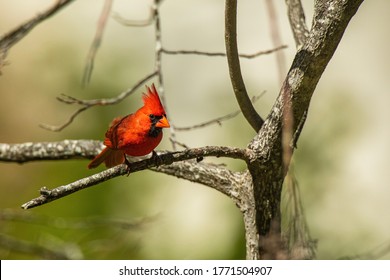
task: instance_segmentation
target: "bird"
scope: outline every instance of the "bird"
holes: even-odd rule
[[[162,140],[163,134],[162,129],[170,127],[165,110],[161,102],[157,91],[153,83],[150,87],[146,86],[146,94],[144,93],[142,97],[143,101],[143,107],[139,108],[135,113],[122,117],[118,117],[113,120],[105,134],[104,146],[106,146],[88,165],[89,169],[95,168],[104,162],[107,167],[113,167],[120,164],[125,163],[129,166],[126,155],[133,156],[145,156],[152,152],[154,157],[156,154],[154,150]]]

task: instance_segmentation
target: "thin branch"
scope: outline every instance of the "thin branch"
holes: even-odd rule
[[[113,178],[120,176],[125,175],[161,165],[169,165],[175,162],[206,157],[227,157],[237,159],[241,159],[247,161],[249,157],[248,151],[244,149],[225,147],[206,146],[201,148],[196,148],[175,152],[169,152],[158,155],[158,161],[154,157],[131,163],[130,168],[126,164],[122,164],[66,185],[60,186],[51,190],[47,189],[46,187],[42,187],[40,191],[40,196],[20,206],[24,209],[27,209],[42,205],[52,201],[71,194],[80,190],[96,185]]]
[[[12,30],[1,37],[0,42],[0,67],[6,64],[4,61],[10,48],[17,43],[23,38],[36,26],[40,23],[48,18],[53,15],[68,4],[74,0],[58,0],[55,4],[46,10],[40,13],[31,19]]]
[[[173,55],[198,55],[209,56],[214,57],[212,56],[222,57],[226,57],[227,55],[226,53],[222,52],[209,52],[193,50],[168,50],[163,48],[162,51],[163,53]],[[239,54],[239,57],[243,58],[252,59],[262,55],[270,54],[288,47],[286,46],[288,45],[281,45],[277,47],[275,47],[275,48],[263,51],[259,51],[255,53],[251,54]]]
[[[273,0],[266,0],[266,4],[268,11],[270,25],[271,33],[271,37],[273,44],[274,48],[276,46],[280,46],[282,43],[281,35],[279,26],[277,13],[276,13]],[[281,85],[283,81],[285,76],[286,60],[285,56],[283,52],[277,52],[276,55],[279,83]]]
[[[300,0],[286,0],[286,3],[288,12],[288,17],[295,41],[297,49],[298,49],[302,46],[309,36],[309,29],[307,28],[304,11]]]
[[[272,49],[267,50],[263,51],[260,51],[253,54],[239,54],[239,57],[250,59],[263,55],[270,54],[286,48],[289,47],[286,45],[281,45],[277,47],[275,47]]]
[[[241,110],[238,110],[233,112],[217,118],[201,123],[190,126],[180,127],[175,126],[175,130],[178,131],[189,131],[191,130],[203,128],[214,124],[222,125],[222,122],[233,118],[237,116],[241,113]]]
[[[75,118],[81,113],[86,110],[91,106],[86,105],[77,110],[61,125],[52,125],[42,123],[38,126],[49,131],[57,132],[61,131],[72,123]]]
[[[60,259],[62,260],[67,259],[71,259],[70,255],[63,252],[56,250],[59,248],[47,248],[47,247],[23,240],[17,239],[14,237],[2,234],[0,234],[0,246],[2,249],[6,249],[25,254],[29,254],[37,256],[41,258],[48,259]]]
[[[159,90],[160,98],[161,98],[164,105],[166,105],[164,91],[164,85],[162,69],[162,60],[161,62],[162,56],[162,48],[161,29],[161,25],[159,13],[159,0],[154,0],[154,2],[152,6],[152,12],[155,25],[154,24],[155,32],[155,71],[157,74],[159,86]]]
[[[8,209],[0,210],[0,221],[15,222],[32,224],[37,225],[42,225],[46,226],[49,225],[56,228],[63,229],[92,229],[100,227],[108,227],[118,229],[126,230],[134,229],[138,229],[144,225],[156,219],[157,216],[153,216],[142,218],[136,219],[132,221],[122,220],[118,219],[114,219],[103,217],[86,217],[73,219],[69,218],[57,217],[53,217],[39,214],[31,212],[20,211],[16,211]]]
[[[163,54],[162,40],[161,25],[159,11],[160,0],[154,0],[152,7],[152,12],[155,25],[154,24],[155,30],[155,70],[157,73],[159,85],[159,92],[161,100],[164,106],[166,112],[169,117],[169,109],[165,97],[164,84],[162,68],[162,52]],[[175,144],[176,137],[175,128],[173,121],[174,120],[170,120],[170,132],[172,141],[171,142],[173,150],[176,150],[177,148]]]
[[[178,131],[187,131],[195,129],[203,128],[214,124],[222,125],[222,122],[233,118],[239,115],[239,114],[243,112],[241,110],[237,110],[233,112],[217,118],[210,120],[209,121],[194,125],[185,127],[176,127],[174,128]],[[265,91],[263,91],[260,95],[252,97],[251,102],[254,103],[259,99],[265,94]]]
[[[116,21],[125,26],[138,27],[145,27],[151,25],[153,21],[153,11],[151,8],[151,11],[147,19],[143,20],[131,20],[123,18],[120,14],[115,12],[113,15],[113,17]]]
[[[225,40],[227,57],[228,61],[229,69],[230,76],[234,92],[238,103],[244,115],[248,122],[257,133],[259,131],[264,121],[256,111],[253,106],[247,93],[241,72],[237,44],[236,22],[237,12],[237,0],[226,0],[225,13]]]
[[[82,105],[82,107],[74,112],[68,119],[68,120],[61,125],[57,125],[59,126],[44,124],[40,124],[40,128],[41,127],[48,130],[57,132],[62,130],[72,123],[73,121],[79,114],[88,109],[95,106],[100,106],[113,105],[118,103],[135,92],[138,88],[144,84],[153,77],[157,75],[157,72],[153,72],[145,77],[139,81],[132,87],[121,93],[117,96],[112,98],[85,100],[78,99],[73,97],[62,94],[60,97],[57,97],[57,100],[66,104],[75,104]]]
[[[82,85],[85,86],[89,83],[92,74],[95,57],[101,43],[104,30],[107,24],[107,22],[111,9],[113,0],[106,0],[99,19],[97,28],[96,33],[91,45],[90,50],[87,57],[87,61],[84,69],[84,73],[82,81]]]

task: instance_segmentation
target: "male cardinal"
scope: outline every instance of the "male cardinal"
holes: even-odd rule
[[[107,167],[112,167],[127,162],[126,155],[133,156],[140,156],[147,155],[155,149],[162,139],[162,128],[170,127],[165,111],[160,100],[154,84],[150,88],[146,85],[147,93],[143,95],[143,100],[144,106],[139,109],[133,114],[122,117],[115,118],[112,122],[105,135],[104,145],[107,146],[89,163],[88,168],[95,168],[104,162]]]

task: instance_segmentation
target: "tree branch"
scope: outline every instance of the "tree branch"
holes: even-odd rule
[[[41,196],[30,201],[22,205],[22,208],[26,209],[35,207],[63,197],[75,192],[98,184],[108,180],[119,176],[137,172],[143,170],[161,165],[169,165],[175,162],[193,159],[203,159],[203,157],[227,157],[237,159],[247,160],[249,151],[244,149],[225,147],[205,146],[207,147],[189,149],[182,151],[159,154],[157,162],[153,157],[131,163],[129,169],[126,164],[122,164],[66,185],[60,186],[49,191],[46,187],[40,189]],[[66,151],[66,157],[61,156],[60,153],[55,154],[52,158],[45,157],[44,159],[55,159],[72,158],[68,151]],[[72,148],[75,152],[74,158],[79,158],[82,153],[78,152],[78,145]],[[59,142],[52,143],[52,145],[54,150],[58,152]],[[37,160],[36,156],[33,152],[30,160]],[[14,157],[16,162],[20,162],[20,158]],[[41,147],[42,143],[37,143],[37,147]],[[51,147],[47,143],[46,147]],[[22,160],[27,161],[26,157]],[[1,153],[6,155],[8,154],[3,152]],[[43,153],[47,155],[51,153]]]
[[[8,53],[9,49],[23,38],[37,25],[48,18],[53,15],[68,4],[74,0],[58,0],[53,6],[24,23],[2,36],[0,40],[0,74],[1,72],[1,67],[5,64],[4,62]]]
[[[226,53],[220,52],[211,52],[192,50],[172,50],[162,49],[162,52],[166,54],[175,55],[200,55],[214,57],[226,57],[227,55]],[[239,57],[248,59],[252,59],[262,55],[270,54],[288,47],[286,46],[288,45],[281,45],[277,47],[275,47],[275,48],[263,51],[259,51],[255,53],[251,54],[239,54]]]
[[[74,159],[85,158],[92,158],[102,150],[103,146],[101,141],[93,140],[65,140],[57,142],[41,142],[35,143],[31,142],[14,144],[0,143],[0,162],[9,162],[24,163],[33,161],[54,160]]]
[[[5,143],[0,143],[0,162],[7,162],[24,163],[32,161],[57,160],[72,159],[78,159],[83,158],[90,159],[97,155],[104,147],[101,141],[95,140],[62,140],[64,141],[52,142],[31,142],[11,144]],[[206,146],[201,148],[194,148],[170,153],[166,152],[159,156],[163,164],[169,164],[173,162],[192,159],[202,157],[207,157],[211,156],[216,157],[226,157],[236,159],[240,159],[246,161],[248,157],[248,151],[244,149],[219,146]],[[152,159],[140,161],[138,163],[143,162],[147,164],[147,168],[153,165]],[[138,171],[145,169],[142,164],[135,170]]]
[[[4,249],[6,249],[25,254],[29,254],[45,259],[58,259],[60,260],[71,259],[71,256],[65,252],[59,251],[58,252],[58,248],[48,248],[44,246],[34,243],[22,240],[17,239],[14,237],[3,234],[0,233],[0,246]]]
[[[299,49],[304,43],[309,36],[309,31],[306,24],[305,16],[301,1],[299,0],[286,0],[286,3],[288,12],[288,16],[291,28],[296,44],[297,49]]]
[[[237,197],[238,195],[233,188],[233,182],[236,181],[237,173],[231,171],[226,168],[212,164],[204,163],[193,161],[183,161],[181,162],[176,162],[169,165],[162,165],[156,168],[152,168],[152,170],[170,175],[187,180],[193,182],[202,184],[206,186],[211,187],[232,198]]]
[[[100,106],[113,105],[118,103],[135,92],[138,88],[150,79],[157,75],[156,71],[150,74],[149,74],[139,81],[132,87],[121,93],[117,96],[112,98],[85,100],[78,99],[70,96],[64,95],[64,94],[56,99],[66,104],[75,104],[82,105],[82,107],[75,111],[69,118],[66,122],[59,126],[44,124],[40,124],[40,128],[41,127],[48,130],[57,132],[62,130],[72,123],[73,121],[79,114],[88,109],[95,106]]]
[[[35,225],[49,226],[60,229],[72,229],[76,230],[79,229],[83,230],[90,229],[94,230],[95,228],[106,227],[118,229],[126,231],[131,230],[140,229],[142,226],[155,220],[157,216],[152,216],[133,219],[129,221],[127,220],[108,218],[101,216],[90,217],[74,218],[53,217],[45,215],[39,214],[35,212],[18,211],[10,209],[2,209],[0,212],[0,221],[5,222],[16,222]]]
[[[159,7],[161,0],[154,0],[152,7],[152,13],[154,21],[155,37],[155,70],[157,74],[159,85],[158,90],[160,97],[165,109],[167,115],[169,116],[169,108],[166,101],[165,96],[164,82],[162,68],[162,58],[163,48],[162,39],[161,24],[159,11]],[[176,144],[175,146],[176,138],[176,134],[175,130],[174,121],[170,119],[170,126],[169,130],[170,130],[171,137],[170,137],[173,150],[176,150]]]
[[[252,140],[248,147],[255,155],[248,166],[253,178],[254,192],[256,204],[256,222],[260,236],[263,240],[260,244],[260,251],[264,249],[264,242],[271,233],[271,224],[278,224],[277,230],[280,230],[280,200],[283,181],[287,171],[284,167],[281,138],[283,126],[285,125],[284,114],[286,108],[291,108],[293,120],[293,131],[302,130],[305,114],[309,106],[312,95],[320,78],[337,47],[349,22],[358,9],[363,0],[334,0],[332,1],[316,1],[313,27],[308,38],[296,55],[277,99],[271,111],[258,134]],[[297,141],[299,134],[294,133]]]
[[[273,41],[273,46],[276,46],[281,45],[282,40],[279,26],[277,13],[276,13],[273,0],[266,0],[265,2],[267,7],[269,19],[271,35],[272,43]],[[285,76],[286,60],[285,56],[283,52],[279,52],[274,56],[276,57],[279,85],[283,82]]]
[[[247,93],[243,79],[241,73],[240,64],[237,45],[236,20],[237,14],[237,0],[226,0],[225,13],[225,37],[226,51],[229,68],[230,77],[235,95],[238,103],[242,111],[244,116],[248,122],[257,133],[259,131],[264,121],[256,111],[253,106]]]
[[[145,27],[151,25],[151,24],[153,21],[153,9],[151,9],[150,13],[147,19],[143,20],[131,20],[123,18],[119,13],[114,12],[113,16],[115,20],[116,20],[121,24],[125,26],[138,27]]]
[[[241,110],[237,110],[235,111],[227,114],[217,118],[201,123],[190,126],[184,127],[176,127],[174,128],[178,131],[187,131],[195,129],[203,128],[210,125],[214,124],[218,124],[221,125],[223,121],[225,121],[233,118],[243,112]],[[262,92],[262,93],[258,95],[251,98],[251,102],[254,103],[262,97],[265,93],[265,91]]]
[[[105,26],[107,25],[107,21],[111,10],[113,0],[105,0],[105,4],[104,5],[99,19],[97,28],[96,33],[91,45],[89,52],[87,56],[87,61],[85,66],[84,73],[82,81],[83,86],[86,86],[89,82],[92,74],[95,57],[97,53],[97,51],[100,46]]]

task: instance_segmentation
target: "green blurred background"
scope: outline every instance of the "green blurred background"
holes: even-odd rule
[[[209,188],[150,171],[141,172],[122,178],[117,178],[51,203],[28,211],[19,210],[21,204],[37,196],[41,186],[52,188],[95,173],[86,168],[88,160],[72,160],[57,162],[38,162],[19,165],[0,162],[0,259],[34,259],[58,257],[84,259],[245,259],[245,245],[243,225],[239,211],[228,198]],[[304,209],[312,237],[317,240],[317,255],[319,259],[335,259],[362,254],[367,257],[390,259],[390,249],[379,255],[373,253],[390,245],[390,172],[390,129],[388,125],[390,118],[388,85],[390,70],[388,19],[390,1],[366,1],[353,19],[315,92],[307,121],[294,156],[294,170],[301,189]],[[112,118],[132,112],[141,105],[140,91],[115,106],[93,108],[83,113],[65,130],[55,133],[40,129],[39,123],[62,124],[77,107],[63,104],[54,99],[61,93],[84,99],[114,97],[154,70],[154,26],[138,28],[124,26],[110,18],[97,56],[90,85],[83,90],[81,81],[86,58],[104,1],[83,0],[75,2],[36,28],[10,51],[8,58],[9,65],[4,67],[0,79],[0,143],[55,141],[66,139],[101,139]],[[169,119],[177,126],[187,126],[215,118],[238,109],[231,88],[225,59],[198,56],[164,55],[162,63]],[[163,46],[168,49],[224,51],[224,1],[165,0],[160,8],[163,40]],[[269,24],[264,1],[247,0],[239,3],[238,35],[240,52],[249,53],[272,48]],[[248,90],[252,95],[267,92],[255,106],[265,118],[274,101],[280,88],[274,54],[250,60],[242,60],[242,70]],[[254,134],[241,115],[219,126],[215,125],[201,130],[178,133],[177,139],[191,147],[209,145],[225,145],[245,147]],[[0,35],[51,5],[53,1],[0,1]],[[135,21],[148,18],[151,1],[130,1],[116,0],[112,10]],[[283,43],[289,46],[284,52],[288,68],[296,50],[286,15],[284,0],[276,5]],[[312,1],[303,1],[309,25],[312,15]],[[171,149],[168,130],[159,149]],[[228,163],[235,171],[246,168],[239,162],[233,161]]]

